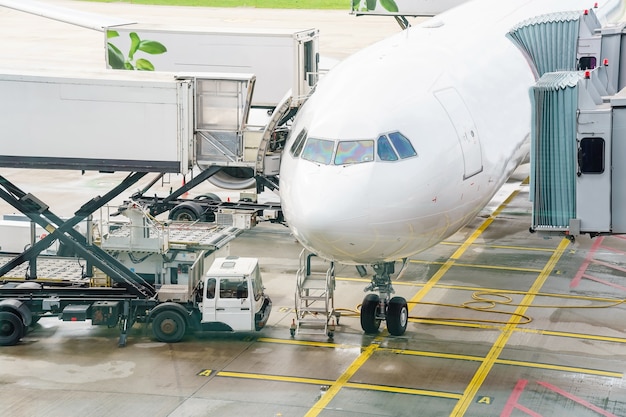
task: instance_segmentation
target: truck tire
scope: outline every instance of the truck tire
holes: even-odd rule
[[[21,319],[14,313],[6,311],[0,311],[0,345],[5,346],[9,346],[17,344],[24,334],[24,327]]]
[[[168,343],[175,343],[180,341],[183,337],[186,331],[186,323],[184,318],[179,314],[173,311],[167,310],[157,314],[153,320],[152,327],[153,332],[157,340]]]
[[[170,220],[177,221],[181,221],[194,222],[200,220],[203,214],[204,209],[200,204],[195,202],[188,201],[178,205],[171,210],[168,216]]]

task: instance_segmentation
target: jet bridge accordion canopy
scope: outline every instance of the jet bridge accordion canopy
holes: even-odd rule
[[[512,29],[508,34],[509,38],[515,42],[535,68],[538,78],[547,72],[562,71],[570,71],[579,69],[579,60],[595,29],[601,26],[599,21],[593,11],[582,12],[578,11],[546,14],[528,19]]]
[[[570,219],[575,218],[576,210],[575,185],[576,175],[576,113],[578,105],[578,95],[577,86],[580,76],[577,72],[561,72],[545,74],[531,90],[531,100],[533,107],[531,134],[531,199],[533,203],[533,228],[541,227],[567,229]]]

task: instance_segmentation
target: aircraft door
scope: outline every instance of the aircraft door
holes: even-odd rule
[[[453,88],[449,88],[435,92],[435,95],[445,110],[456,131],[463,155],[464,163],[464,179],[467,179],[481,172],[483,168],[482,161],[482,149],[478,132],[471,115],[459,93]]]

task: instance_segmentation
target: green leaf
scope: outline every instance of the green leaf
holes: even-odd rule
[[[114,37],[119,37],[119,33],[117,31],[111,30],[107,30],[107,39],[116,38]]]
[[[377,0],[366,0],[366,5],[368,10],[374,10],[376,7]]]
[[[110,43],[107,43],[108,62],[109,66],[113,69],[125,69],[124,63],[125,61],[124,56],[120,50],[117,47]]]
[[[390,12],[395,13],[399,12],[396,2],[393,0],[380,0],[380,2],[383,8]]]
[[[132,60],[136,51],[138,50],[140,43],[140,39],[136,32],[130,32],[129,35],[131,42],[130,48],[128,54],[129,61],[130,60]]]
[[[356,10],[361,2],[361,0],[352,0],[352,9],[355,10]]]
[[[161,54],[167,51],[166,47],[162,44],[156,41],[142,40],[139,44],[138,49],[149,54]]]
[[[144,71],[153,71],[155,70],[153,65],[150,61],[143,59],[138,59],[136,62],[136,66],[137,70]]]
[[[124,64],[124,69],[129,70],[135,70],[135,69],[131,63],[127,61]]]

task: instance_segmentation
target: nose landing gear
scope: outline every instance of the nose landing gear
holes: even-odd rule
[[[408,308],[406,299],[398,296],[390,297],[395,292],[392,286],[390,274],[394,273],[394,262],[386,262],[373,265],[375,273],[370,284],[364,291],[377,291],[381,294],[369,294],[365,296],[361,308],[361,326],[364,332],[368,334],[377,333],[380,327],[381,321],[386,321],[389,333],[394,336],[400,336],[404,334],[406,330],[408,322]]]

